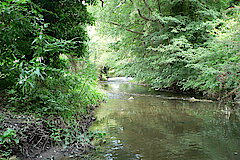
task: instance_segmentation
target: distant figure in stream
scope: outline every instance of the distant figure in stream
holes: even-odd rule
[[[108,72],[110,68],[107,66],[103,66],[100,71],[99,79],[102,80],[108,80],[106,79],[110,77],[108,77]]]

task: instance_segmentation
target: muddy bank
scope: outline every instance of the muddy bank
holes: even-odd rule
[[[43,117],[38,117],[30,115],[23,114],[11,112],[2,107],[0,111],[0,135],[2,136],[0,148],[1,153],[0,159],[8,157],[15,156],[19,159],[24,160],[58,159],[65,156],[76,156],[81,157],[88,153],[88,151],[94,148],[90,142],[92,137],[87,135],[88,129],[91,124],[95,119],[92,111],[97,107],[93,106],[88,106],[87,110],[88,112],[83,115],[76,115],[70,118],[72,122],[67,122],[61,117],[56,115]]]

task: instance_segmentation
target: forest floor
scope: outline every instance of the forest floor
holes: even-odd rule
[[[60,157],[70,156],[79,157],[84,157],[94,146],[90,143],[91,139],[88,137],[87,141],[83,136],[81,141],[73,141],[69,144],[64,144],[65,139],[70,137],[66,137],[62,141],[55,141],[53,134],[53,129],[58,128],[70,128],[75,126],[64,126],[63,121],[61,121],[61,117],[53,116],[40,117],[34,116],[30,113],[24,112],[22,113],[14,111],[8,108],[9,107],[6,103],[6,99],[0,96],[0,131],[1,135],[0,140],[0,160],[4,160],[8,157],[12,157],[11,160],[15,159],[28,160],[32,160],[61,159]],[[78,129],[81,131],[81,135],[86,135],[90,126],[95,119],[94,116],[93,111],[96,107],[92,106],[87,108],[88,112],[80,117],[77,123],[79,124],[76,127],[82,126]],[[53,120],[58,126],[54,126],[49,125]]]

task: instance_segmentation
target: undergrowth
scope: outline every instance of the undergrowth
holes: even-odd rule
[[[29,83],[15,86],[1,92],[1,97],[2,101],[1,106],[1,126],[0,141],[1,145],[0,150],[2,154],[1,158],[8,157],[15,154],[21,157],[34,157],[45,150],[56,145],[64,146],[67,149],[78,148],[78,153],[81,149],[83,153],[92,147],[90,143],[91,138],[86,135],[91,122],[95,120],[91,112],[104,98],[102,94],[96,88],[97,83],[93,67],[89,62],[85,61],[81,71],[80,67],[78,73],[66,71],[51,75],[49,74],[42,79],[34,79],[37,77],[28,78]],[[31,85],[35,85],[32,88]]]

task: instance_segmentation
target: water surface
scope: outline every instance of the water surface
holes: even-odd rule
[[[97,120],[91,129],[94,132],[99,132],[106,133],[107,142],[102,145],[103,153],[99,155],[100,159],[126,160],[131,159],[156,160],[240,160],[240,126],[239,119],[234,112],[227,115],[222,112],[215,103],[199,102],[191,102],[187,100],[193,96],[189,95],[182,95],[152,90],[148,87],[125,82],[113,81],[109,82],[105,82],[101,85],[106,92],[110,99],[99,107],[96,111]]]

